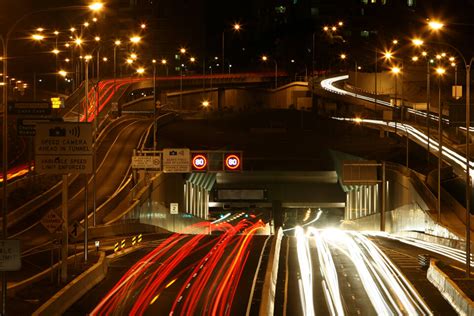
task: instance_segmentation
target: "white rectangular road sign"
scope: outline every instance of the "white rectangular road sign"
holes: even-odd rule
[[[36,165],[35,166],[36,171],[40,173],[59,174],[76,173],[87,174],[92,173],[93,169],[93,160],[92,155],[75,155],[71,156],[61,155],[38,155],[35,161]]]
[[[163,171],[170,173],[186,173],[190,172],[191,166],[191,156],[189,148],[164,148],[163,151]]]
[[[55,123],[38,123],[36,127],[35,147],[36,161],[36,170],[41,173],[59,174],[76,173],[92,173],[92,127],[90,123],[61,122]]]
[[[63,222],[63,220],[54,210],[50,210],[41,220],[41,224],[51,233],[53,233],[57,231],[61,226]]]
[[[161,169],[161,155],[151,156],[145,156],[141,155],[143,156],[133,156],[132,159],[132,168],[137,169],[152,169],[160,171]]]
[[[20,245],[20,240],[0,240],[0,271],[17,271],[21,269]]]
[[[92,155],[92,127],[90,123],[61,122],[62,123],[38,123],[36,127],[35,150],[36,155]]]
[[[177,203],[170,203],[170,214],[179,214],[178,210],[179,206],[179,204]]]

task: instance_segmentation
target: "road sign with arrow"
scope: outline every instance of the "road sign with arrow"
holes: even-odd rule
[[[69,227],[69,233],[72,238],[77,239],[85,230],[83,226],[77,221],[76,221],[71,225]]]

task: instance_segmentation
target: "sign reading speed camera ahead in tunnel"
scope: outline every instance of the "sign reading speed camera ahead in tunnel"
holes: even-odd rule
[[[199,171],[203,171],[204,172],[208,170],[208,159],[207,154],[203,153],[192,153],[191,165],[192,171],[199,172]]]
[[[224,156],[224,170],[227,171],[241,171],[242,169],[242,157],[241,153],[236,152],[238,153],[226,153]]]

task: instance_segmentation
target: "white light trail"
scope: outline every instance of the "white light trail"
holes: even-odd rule
[[[378,232],[365,233],[368,235],[388,238],[394,240],[416,247],[432,252],[436,253],[454,260],[459,262],[465,264],[466,255],[465,250],[462,250],[435,243],[429,242],[414,238],[401,236],[397,236],[386,233]],[[474,263],[471,255],[471,266],[474,266]]]
[[[340,76],[325,79],[321,81],[321,87],[326,90],[333,93],[341,95],[348,96],[374,103],[387,107],[394,108],[394,106],[389,102],[382,100],[348,91],[334,86],[334,83],[348,79],[350,77],[347,75]],[[406,111],[419,116],[425,117],[428,115],[424,112],[407,107]],[[429,116],[433,121],[438,121],[438,116],[431,114]],[[449,123],[448,119],[443,118],[443,122]]]
[[[313,294],[313,285],[312,266],[309,246],[308,241],[304,233],[304,229],[300,227],[296,227],[295,231],[295,235],[297,240],[297,252],[298,262],[300,270],[300,276],[301,280],[298,280],[300,287],[300,297],[302,302],[302,306],[304,315],[309,316],[315,315],[314,309]]]
[[[323,230],[320,235],[333,246],[341,250],[353,263],[359,275],[360,279],[377,314],[384,315],[406,314],[410,315],[427,314],[432,314],[429,308],[418,293],[407,279],[383,252],[371,241],[360,233],[356,232],[347,232],[339,230]]]
[[[391,128],[395,128],[395,124],[401,130],[410,134],[413,138],[417,140],[422,144],[426,145],[428,142],[428,137],[422,132],[416,128],[410,125],[403,123],[388,122],[380,120],[371,119],[353,118],[349,118],[333,117],[333,119],[346,121],[350,121],[360,123],[365,123],[377,125],[387,126]],[[466,168],[465,158],[461,155],[453,150],[445,146],[442,146],[442,154],[448,161],[457,165],[465,172]],[[430,137],[430,149],[436,152],[438,151],[438,142]],[[471,160],[469,163],[470,167],[471,180],[474,176],[474,164]]]
[[[320,231],[314,228],[310,227],[308,229],[308,235],[312,235],[315,237],[311,238],[315,241],[318,251],[318,256],[321,273],[323,277],[323,288],[326,298],[327,304],[332,315],[344,315],[344,310],[342,302],[337,273],[333,258],[325,239],[321,237]]]

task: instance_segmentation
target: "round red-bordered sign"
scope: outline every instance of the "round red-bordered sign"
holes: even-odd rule
[[[228,155],[225,160],[226,167],[231,170],[235,170],[239,168],[241,163],[240,159],[237,155],[233,154],[229,155]]]
[[[200,154],[193,156],[192,162],[193,168],[198,170],[202,170],[206,168],[208,163],[207,159],[204,155]]]

